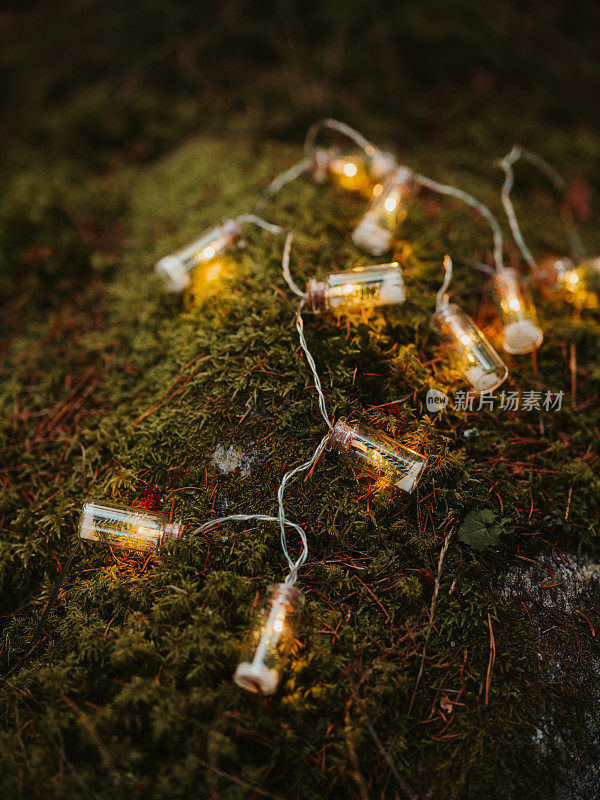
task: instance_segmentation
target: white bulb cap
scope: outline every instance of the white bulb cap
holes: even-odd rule
[[[155,270],[164,282],[167,289],[173,292],[181,292],[191,283],[190,275],[181,262],[177,257],[171,255],[163,258],[155,265]]]
[[[264,695],[271,695],[275,693],[278,683],[279,678],[277,670],[268,668],[263,662],[257,664],[249,662],[242,662],[237,667],[234,677],[234,682],[240,687],[246,690],[256,693],[260,693]]]

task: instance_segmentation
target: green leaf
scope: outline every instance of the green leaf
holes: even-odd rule
[[[464,519],[458,533],[458,539],[462,542],[470,546],[474,551],[481,551],[487,547],[497,545],[501,531],[500,526],[495,523],[495,513],[490,509],[483,509],[471,511]]]

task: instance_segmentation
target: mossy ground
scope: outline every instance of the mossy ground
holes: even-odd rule
[[[299,647],[273,700],[265,701],[234,688],[230,677],[257,598],[285,570],[275,527],[237,525],[174,544],[149,560],[78,544],[75,524],[85,498],[135,503],[158,487],[162,508],[191,525],[228,512],[274,512],[276,488],[285,470],[308,457],[324,433],[307,364],[298,349],[292,320],[295,304],[280,276],[281,239],[250,229],[247,248],[230,260],[232,275],[207,297],[199,289],[183,299],[166,294],[151,270],[157,259],[215,220],[248,211],[269,179],[297,159],[306,123],[334,111],[396,149],[403,162],[470,191],[499,213],[499,176],[491,161],[518,140],[543,153],[570,177],[576,211],[591,252],[600,248],[597,230],[600,139],[592,127],[599,113],[586,105],[598,85],[588,4],[567,11],[545,3],[532,12],[431,2],[378,13],[370,5],[299,12],[286,6],[253,12],[235,4],[219,14],[172,3],[139,14],[132,6],[72,5],[60,19],[43,3],[2,21],[7,44],[1,63],[16,102],[5,112],[4,192],[0,204],[0,250],[3,265],[0,584],[3,617],[0,782],[7,797],[405,798],[550,800],[568,754],[586,746],[576,739],[541,750],[536,744],[538,722],[559,706],[561,730],[576,730],[580,711],[596,702],[599,614],[594,603],[553,619],[581,669],[555,685],[544,668],[557,634],[542,642],[524,604],[501,594],[502,576],[540,553],[598,552],[599,316],[535,295],[547,339],[536,357],[511,358],[509,388],[566,391],[560,413],[425,412],[427,388],[456,389],[440,365],[429,326],[444,253],[489,259],[489,232],[459,205],[423,192],[414,204],[394,254],[403,266],[409,299],[400,309],[350,318],[306,317],[306,334],[320,370],[331,416],[345,415],[399,435],[409,432],[430,457],[430,466],[415,496],[377,494],[328,453],[307,482],[296,481],[286,494],[289,513],[308,533],[312,552],[299,582],[307,598]],[[349,244],[349,234],[365,203],[357,197],[301,180],[284,190],[264,215],[296,231],[291,264],[298,280],[368,261]],[[522,169],[517,197],[525,234],[537,254],[565,248],[553,197],[532,172]],[[477,554],[457,541],[456,530],[469,510],[493,509],[503,530],[499,547]],[[455,295],[484,325],[493,317],[483,277],[457,262]],[[238,444],[258,455],[248,476],[219,474],[210,458],[218,444]],[[432,630],[428,615],[441,545],[450,532]],[[349,44],[359,31],[367,44],[351,57]],[[564,68],[542,57],[555,47]],[[519,264],[515,247],[507,240],[507,260]],[[490,672],[490,625],[496,649]]]

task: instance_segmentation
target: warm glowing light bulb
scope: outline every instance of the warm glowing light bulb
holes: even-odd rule
[[[396,167],[396,163],[393,155],[372,146],[369,146],[363,150],[357,148],[347,152],[337,147],[316,149],[313,153],[311,171],[314,180],[319,183],[325,182],[328,178],[336,185],[345,190],[370,195],[372,184],[381,180]]]
[[[362,267],[331,274],[323,281],[310,280],[306,288],[309,304],[313,311],[327,310],[334,311],[354,310],[384,305],[402,304],[405,300],[405,290],[401,268],[397,262],[387,264]]]
[[[508,375],[508,371],[501,358],[475,323],[457,305],[445,303],[436,312],[432,320],[432,326],[438,332],[451,366],[462,374],[477,393],[492,391],[502,384]]]
[[[275,584],[269,588],[267,601],[258,614],[258,618],[243,646],[240,660],[234,676],[235,683],[242,688],[257,693],[272,695],[275,691],[279,681],[280,671],[286,656],[294,645],[294,628],[304,602],[304,597],[296,587],[283,584]]]
[[[520,284],[516,270],[507,268],[494,275],[493,282],[494,287],[503,325],[503,346],[506,351],[512,354],[522,354],[531,352],[539,347],[543,339],[543,333],[537,322],[537,317],[533,303]]]
[[[224,254],[230,248],[243,246],[243,236],[241,227],[236,221],[228,219],[204,233],[198,238],[174,253],[164,257],[156,264],[155,269],[162,279],[169,290],[175,292],[180,292],[191,283],[191,272],[199,265],[212,260],[215,256]]]
[[[399,226],[406,216],[406,204],[409,197],[414,193],[414,182],[410,171],[402,167],[397,169],[388,176],[379,194],[375,196],[368,210],[359,222],[352,235],[354,243],[363,250],[374,256],[380,256],[391,249],[394,236]]]
[[[396,442],[386,435],[371,429],[348,424],[345,419],[339,419],[335,425],[327,446],[343,454],[346,460],[359,470],[375,479],[381,487],[395,486],[403,491],[410,493],[415,489],[427,464],[427,459],[413,450]]]
[[[582,259],[576,264],[570,259],[549,257],[542,262],[538,273],[543,284],[554,290],[564,289],[568,297],[576,307],[584,309],[597,309],[600,305],[600,257],[590,257]]]
[[[182,538],[184,527],[180,522],[169,523],[167,518],[164,514],[136,508],[96,503],[85,503],[79,523],[79,536],[83,539],[121,548],[147,552],[156,551],[166,540]]]

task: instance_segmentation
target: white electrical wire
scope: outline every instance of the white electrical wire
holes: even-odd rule
[[[285,233],[285,229],[280,226],[266,221],[260,217],[254,214],[244,214],[235,218],[235,222],[241,225],[247,223],[253,224],[273,234],[280,234]]]
[[[301,290],[292,278],[289,265],[291,244],[293,239],[293,235],[291,232],[287,234],[282,257],[282,270],[283,276],[291,290],[297,295],[306,300],[308,297],[307,293]]]
[[[288,552],[285,528],[286,524],[289,524],[285,516],[284,499],[284,494],[287,483],[296,475],[300,473],[311,469],[320,456],[330,437],[330,432],[323,437],[323,438],[309,460],[287,472],[284,476],[279,487],[277,495],[278,503],[278,518],[280,526],[281,536],[281,544],[283,551],[290,566],[290,571],[284,583],[291,584],[295,583],[298,571],[305,562],[308,554],[308,545],[304,548],[296,562],[293,565]]]
[[[307,133],[304,143],[304,151],[307,156],[312,156],[316,148],[316,139],[320,131],[324,128],[328,128],[336,131],[344,135],[350,139],[362,149],[368,153],[371,150],[376,150],[375,146],[358,131],[345,123],[331,118],[324,118],[312,124]]]
[[[521,158],[523,151],[519,146],[514,145],[510,152],[503,158],[498,163],[505,173],[505,177],[501,192],[501,198],[513,236],[522,255],[525,260],[535,273],[538,269],[538,265],[531,252],[525,243],[511,198],[511,194],[514,184],[514,177],[513,164]]]
[[[436,309],[439,310],[448,300],[447,290],[452,279],[453,271],[453,265],[451,257],[447,254],[445,255],[443,260],[445,271],[445,276],[444,281],[437,293],[436,300]]]
[[[315,386],[318,396],[318,405],[321,414],[330,431],[334,429],[331,422],[327,411],[325,399],[315,362],[306,342],[304,334],[304,326],[301,312],[306,301],[302,300],[296,314],[296,326],[298,333],[300,343],[312,372]]]
[[[503,241],[502,232],[499,224],[492,212],[482,203],[467,192],[449,185],[443,184],[416,173],[411,170],[414,180],[421,185],[435,192],[445,195],[454,197],[461,200],[476,210],[486,219],[492,230],[494,246],[493,252],[495,267],[497,272],[501,272],[504,268],[503,257]]]
[[[189,537],[231,521],[247,521],[252,520],[279,523],[281,528],[281,541],[283,551],[289,566],[290,571],[286,579],[286,584],[295,582],[298,569],[305,562],[308,555],[308,542],[305,532],[301,526],[285,518],[281,498],[279,508],[279,513],[277,517],[261,514],[236,514],[214,519],[200,525],[190,532]],[[295,530],[299,535],[302,546],[301,553],[297,560],[293,561],[289,554],[285,530],[286,526]],[[302,468],[297,468],[291,473],[287,473],[278,493],[283,495],[284,481]]]
[[[502,201],[513,236],[523,257],[533,271],[538,272],[538,265],[524,240],[511,198],[511,193],[514,186],[514,175],[513,166],[520,159],[526,160],[543,173],[550,181],[558,192],[564,194],[566,190],[566,185],[564,180],[552,166],[540,156],[515,144],[509,153],[497,162],[504,172],[505,176],[501,194]],[[561,206],[561,216],[572,251],[575,256],[583,257],[586,251],[570,213],[566,216]]]
[[[255,210],[259,212],[262,211],[270,199],[275,195],[286,185],[310,170],[312,163],[312,158],[304,158],[298,162],[271,181],[256,204]]]

